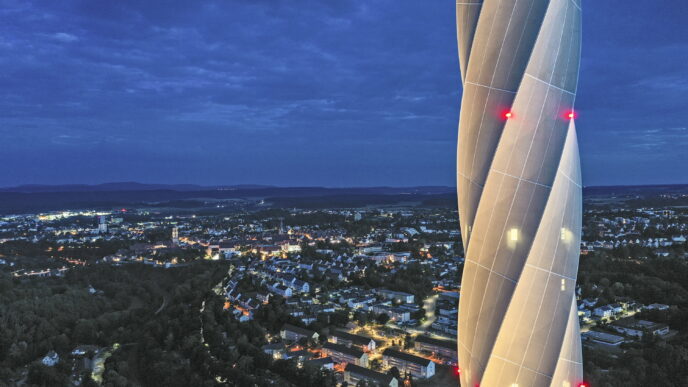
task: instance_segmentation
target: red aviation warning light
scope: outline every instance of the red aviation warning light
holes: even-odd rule
[[[508,110],[507,110],[502,113],[503,118],[506,120],[513,118],[514,115],[512,111]]]
[[[575,111],[571,110],[566,115],[567,118],[571,120],[577,118],[577,113]],[[589,387],[587,386],[582,386],[585,387]]]
[[[582,382],[578,384],[577,387],[590,387],[590,385],[586,382]]]

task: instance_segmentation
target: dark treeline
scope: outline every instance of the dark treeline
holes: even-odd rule
[[[584,297],[598,297],[601,304],[611,303],[620,297],[632,299],[644,304],[660,303],[670,305],[669,311],[646,311],[635,317],[669,325],[670,329],[679,331],[677,335],[669,339],[647,337],[637,342],[623,345],[625,352],[615,356],[603,351],[585,349],[584,356],[586,377],[595,387],[688,386],[688,263],[682,258],[659,258],[651,256],[643,259],[638,257],[648,255],[644,249],[627,249],[623,248],[605,252],[599,252],[582,257],[580,269],[579,280]]]
[[[185,267],[164,269],[135,264],[118,267],[95,265],[72,269],[64,278],[45,278],[19,281],[3,273],[0,282],[0,381],[24,382],[28,386],[65,386],[81,375],[84,387],[94,385],[89,372],[74,375],[71,352],[78,346],[92,345],[111,353],[105,362],[101,385],[114,387],[137,386],[307,386],[335,386],[333,373],[307,367],[298,368],[294,361],[274,360],[263,352],[261,347],[277,337],[281,326],[287,322],[300,325],[300,321],[289,315],[283,299],[276,297],[256,314],[256,320],[245,323],[238,322],[231,313],[223,309],[224,299],[211,290],[226,276],[229,264],[225,262],[198,262]],[[348,322],[348,316],[336,314],[330,317],[322,316],[309,328],[326,333],[325,327],[333,324],[342,326]],[[40,360],[50,351],[56,351],[61,361],[53,367],[44,366]]]
[[[384,199],[389,196],[393,202],[402,201],[404,197],[413,196],[421,197],[439,193],[454,192],[452,187],[410,187],[406,188],[384,187],[340,188],[309,187],[251,187],[247,188],[186,190],[163,189],[95,191],[47,192],[0,192],[0,213],[17,213],[82,208],[109,208],[150,203],[182,201],[201,198],[208,199],[271,198],[291,208],[290,200],[301,204],[340,201],[353,197],[355,203],[362,203],[359,199],[366,198],[362,205],[373,204],[381,202],[388,203],[390,199]]]
[[[10,380],[27,371],[26,380],[27,385],[53,386],[66,385],[71,372],[70,353],[78,345],[94,345],[98,347],[120,346],[107,361],[104,377],[105,385],[117,386],[140,385],[201,385],[207,377],[193,360],[201,349],[199,335],[200,322],[198,309],[205,292],[226,274],[226,263],[203,263],[181,268],[163,270],[141,265],[129,265],[117,268],[101,265],[94,265],[70,271],[65,278],[51,278],[19,281],[4,277],[0,282],[0,337],[0,380]],[[39,360],[51,350],[56,351],[62,360],[54,367],[45,367]],[[97,291],[89,292],[90,286]]]

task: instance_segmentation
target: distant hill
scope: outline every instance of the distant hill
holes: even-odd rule
[[[667,184],[665,185],[644,185],[622,186],[598,186],[584,187],[583,191],[585,195],[589,196],[598,195],[615,195],[619,196],[628,195],[645,195],[668,194],[675,194],[688,193],[688,184]]]
[[[342,188],[312,187],[281,187],[257,185],[204,186],[188,184],[145,184],[133,182],[119,182],[94,185],[26,185],[0,189],[0,213],[25,213],[68,209],[132,207],[150,205],[176,207],[189,207],[189,203],[181,206],[182,201],[213,199],[263,199],[266,203],[275,207],[322,208],[334,207],[360,207],[368,205],[394,205],[408,203],[429,207],[456,207],[456,187],[438,186],[400,187],[364,187]],[[688,184],[671,185],[584,187],[584,198],[611,197],[632,199],[642,197],[653,197],[664,194],[688,194]]]
[[[93,185],[79,184],[57,185],[23,185],[12,187],[0,188],[0,192],[21,192],[25,193],[48,192],[91,192],[114,191],[140,191],[159,190],[190,191],[236,189],[245,189],[268,188],[272,186],[264,185],[245,185],[223,186],[205,186],[190,184],[148,184],[133,182],[113,182]]]
[[[109,208],[133,206],[196,199],[263,199],[275,205],[287,204],[294,205],[310,201],[317,202],[320,206],[335,205],[334,201],[327,198],[336,198],[336,203],[344,203],[343,198],[359,198],[351,202],[365,205],[366,201],[377,202],[422,201],[424,197],[431,195],[454,195],[455,187],[407,187],[401,188],[389,187],[339,188],[311,187],[280,187],[247,185],[208,187],[189,185],[156,185],[133,183],[110,183],[98,185],[32,186],[13,187],[0,190],[0,213],[17,213],[84,208]],[[397,195],[398,199],[392,200],[389,195]]]

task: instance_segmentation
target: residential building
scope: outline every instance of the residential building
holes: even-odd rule
[[[58,354],[53,350],[51,350],[44,356],[41,362],[45,365],[49,367],[55,366],[59,361],[60,359]]]
[[[353,334],[339,330],[335,330],[329,335],[328,340],[330,342],[347,346],[352,347],[356,347],[366,352],[371,352],[375,350],[376,346],[376,342],[371,338],[363,336]]]
[[[614,308],[608,305],[603,305],[605,306],[598,307],[593,310],[593,315],[594,315],[601,318],[610,318],[613,316],[614,312]]]
[[[328,342],[323,345],[322,351],[325,356],[329,356],[337,363],[342,363],[353,364],[364,367],[368,367],[368,355],[362,351],[339,344],[338,344]]]
[[[457,342],[455,341],[435,339],[425,335],[421,335],[415,338],[414,350],[418,351],[430,353],[442,358],[446,359],[451,363],[455,364],[458,360],[457,347]]]
[[[316,367],[319,369],[324,369],[333,370],[334,366],[334,362],[332,358],[330,357],[323,357],[321,358],[313,359],[304,361],[304,366],[307,367]]]
[[[390,290],[384,289],[379,289],[375,291],[379,296],[387,300],[393,300],[400,303],[414,303],[414,295],[409,293]]]
[[[618,332],[628,336],[632,336],[641,338],[647,333],[656,336],[663,336],[669,334],[669,328],[667,324],[657,323],[644,320],[637,320],[631,317],[621,319],[610,324],[609,327],[610,327]]]
[[[276,359],[281,359],[284,357],[286,349],[284,343],[280,342],[281,343],[267,344],[265,345],[261,348],[263,352],[273,357],[273,359],[278,360]]]
[[[583,332],[582,335],[583,340],[607,346],[617,347],[626,341],[623,337],[603,332],[593,331]]]
[[[307,329],[298,327],[290,324],[285,324],[280,331],[280,336],[285,340],[294,341],[298,341],[303,338],[310,340],[317,340],[319,336],[318,333]]]
[[[359,382],[364,381],[370,383],[374,383],[379,386],[388,387],[398,387],[398,382],[396,378],[388,374],[377,372],[370,369],[351,364],[347,364],[344,370],[344,381],[351,386],[357,386]]]
[[[392,349],[386,349],[383,353],[383,367],[386,369],[395,367],[400,371],[401,375],[409,374],[414,377],[424,379],[432,377],[435,373],[435,363],[431,360],[403,352]]]
[[[372,311],[377,314],[387,314],[390,318],[390,320],[397,322],[405,322],[410,320],[410,313],[408,310],[397,307],[393,307],[388,305],[380,304],[372,306]]]

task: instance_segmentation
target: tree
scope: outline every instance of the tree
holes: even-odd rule
[[[412,337],[408,334],[406,334],[404,340],[404,349],[408,349],[412,347],[413,347],[413,341]]]
[[[374,359],[370,361],[369,365],[372,370],[380,370],[382,364],[380,359]]]
[[[390,320],[390,316],[385,313],[384,313],[377,316],[376,320],[379,324],[384,325]]]
[[[83,319],[78,321],[74,329],[73,336],[75,341],[80,344],[91,344],[95,342],[97,334],[94,322],[90,320]]]
[[[86,387],[98,387],[98,385],[92,378],[90,373],[86,372],[85,371],[82,377],[82,382],[81,386]]]
[[[426,317],[426,310],[422,307],[418,309],[418,310],[411,313],[411,318],[413,319],[420,320]]]
[[[341,326],[345,326],[349,321],[349,313],[345,311],[336,311],[330,315],[330,322],[332,325]]]
[[[354,315],[354,319],[360,324],[358,325],[363,325],[367,324],[368,320],[368,318],[367,313],[361,312],[362,311],[357,311]]]
[[[46,366],[39,362],[34,362],[29,367],[28,378],[28,382],[33,385],[42,386],[58,386],[65,385],[66,380],[65,376],[58,374],[55,368]]]

